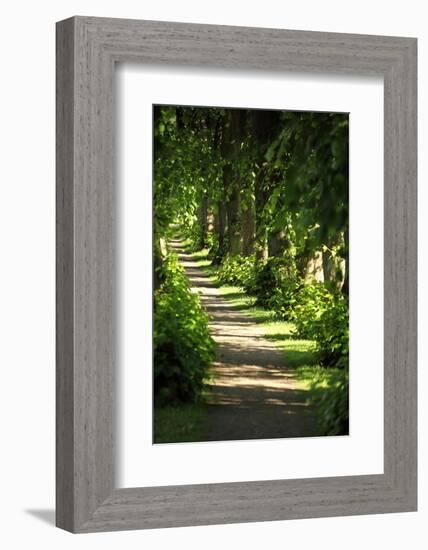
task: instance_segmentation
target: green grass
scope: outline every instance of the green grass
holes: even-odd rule
[[[207,408],[205,404],[188,404],[177,406],[171,406],[154,409],[154,443],[172,443],[187,442],[204,441],[207,433]]]
[[[229,301],[234,309],[245,312],[264,328],[264,336],[268,339],[274,341],[277,346],[284,351],[285,359],[287,366],[296,368],[296,374],[302,389],[308,389],[314,380],[319,380],[324,370],[318,363],[314,341],[301,339],[294,335],[295,327],[293,323],[288,321],[282,321],[275,319],[275,312],[255,305],[256,298],[248,295],[241,287],[222,285],[218,282],[217,274],[218,268],[212,265],[207,256],[209,251],[205,249],[192,254],[193,258],[209,277],[219,290],[221,295]],[[326,386],[328,384],[328,376],[323,374]]]
[[[296,370],[297,379],[303,384],[306,389],[311,389],[312,384],[316,384],[318,390],[327,389],[331,387],[334,378],[341,369],[331,368],[327,369],[317,365],[307,365],[298,367]]]
[[[335,391],[338,381],[338,375],[343,374],[337,369],[325,369],[318,364],[315,343],[314,341],[301,339],[295,335],[295,327],[292,322],[276,320],[274,311],[270,311],[255,305],[255,298],[247,295],[241,287],[221,285],[218,280],[217,275],[218,267],[212,266],[208,256],[208,250],[193,251],[188,249],[192,256],[193,261],[208,275],[211,281],[219,290],[220,294],[226,298],[235,310],[245,312],[264,328],[264,337],[273,341],[284,353],[285,364],[294,370],[300,389],[308,391],[309,399],[315,406],[319,419],[327,425],[323,427],[326,435],[333,435],[347,433],[347,428],[337,427],[332,421],[341,416],[336,411],[339,394]],[[176,407],[167,407],[155,409],[155,443],[172,443],[198,441],[204,441],[208,430],[207,413],[207,407],[203,403],[195,405],[184,405]]]
[[[275,321],[264,324],[266,332],[264,337],[275,342],[277,346],[281,348],[285,353],[286,361],[288,366],[297,367],[313,365],[317,365],[316,345],[314,341],[304,339],[300,339],[294,335],[295,328],[293,323],[285,321]]]

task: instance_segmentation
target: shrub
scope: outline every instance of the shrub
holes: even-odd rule
[[[184,402],[198,402],[209,375],[209,368],[214,356],[214,343],[209,333],[208,326],[208,317],[202,308],[198,295],[192,292],[183,270],[178,264],[176,255],[169,254],[162,269],[163,275],[163,283],[160,289],[155,292],[154,301],[154,396],[156,405],[163,405]]]
[[[330,302],[333,300],[333,296],[322,283],[311,283],[309,284],[304,284],[300,287],[293,310],[293,320],[295,323],[297,332],[301,338],[314,339],[316,331],[315,326],[324,312],[329,306]]]
[[[322,283],[318,283],[304,286],[301,291],[298,301],[293,310],[293,318],[299,337],[316,341],[320,363],[324,366],[346,368],[348,364],[349,352],[349,311],[347,299],[342,294],[329,292]]]
[[[209,234],[212,235],[211,242],[212,243],[209,248],[208,257],[212,262],[212,265],[216,266],[220,265],[227,254],[228,246],[228,239],[225,235],[221,245],[218,239],[214,234]]]
[[[254,256],[247,256],[235,255],[233,256],[226,256],[223,260],[217,273],[217,277],[220,284],[238,286],[247,290],[251,286],[255,268],[255,260]]]
[[[257,305],[273,310],[276,317],[286,320],[291,319],[292,310],[297,302],[297,294],[301,284],[297,275],[294,263],[291,259],[273,257],[256,267],[252,283],[251,290],[257,299]]]
[[[345,435],[349,433],[349,377],[347,369],[320,369],[315,375],[310,388],[311,397],[310,400],[314,407],[320,428],[324,435]]]
[[[305,283],[298,275],[293,259],[284,257],[271,257],[266,262],[257,264],[254,256],[245,257],[237,255],[225,257],[218,271],[219,284],[227,284],[241,287],[249,294],[256,296],[256,305],[273,311],[276,318],[294,322],[299,338],[316,341],[318,357],[320,364],[327,367],[347,368],[349,351],[348,305],[347,298],[339,292],[329,290],[325,284],[320,282]]]
[[[274,288],[270,296],[266,298],[265,305],[266,307],[274,311],[275,317],[281,320],[289,321],[294,319],[294,309],[299,302],[299,292],[302,287],[302,284],[297,277],[287,277]]]
[[[334,366],[347,369],[349,358],[349,310],[347,300],[340,295],[336,295],[330,307],[326,308],[315,327],[317,331],[315,335],[321,363],[326,366]]]
[[[255,273],[254,280],[252,284],[252,291],[255,295],[257,299],[257,305],[267,308],[269,299],[271,296],[274,289],[281,285],[282,276],[280,269],[280,265],[277,258],[269,258],[266,262],[258,265]]]

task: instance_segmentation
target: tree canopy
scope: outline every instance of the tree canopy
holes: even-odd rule
[[[348,114],[330,113],[164,106],[154,106],[154,139],[155,143],[154,230],[156,238],[164,238],[171,224],[178,223],[199,247],[209,246],[217,264],[227,255],[255,255],[259,260],[271,257],[287,257],[294,262],[301,276],[306,276],[314,261],[323,259],[322,278],[347,290],[348,224]]]
[[[317,366],[329,367],[328,392],[325,377],[317,378],[320,414],[325,434],[346,433],[348,418],[348,380],[349,206],[348,180],[349,162],[349,116],[343,113],[171,106],[154,106],[154,247],[155,327],[155,398],[163,404],[179,400],[197,402],[202,392],[214,349],[207,318],[178,264],[169,254],[167,244],[175,233],[184,238],[194,252],[204,250],[216,270],[218,284],[238,286],[259,307],[281,322],[292,323],[296,337],[316,344]]]

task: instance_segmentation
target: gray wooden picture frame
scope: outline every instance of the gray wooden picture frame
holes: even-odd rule
[[[83,532],[245,522],[346,515],[412,511],[417,509],[417,471],[416,270],[417,68],[416,39],[410,38],[343,34],[83,17],[74,17],[57,23],[57,367],[56,526],[74,532]],[[378,475],[118,489],[114,485],[115,452],[114,413],[115,380],[114,317],[115,269],[114,113],[114,70],[116,62],[273,71],[326,72],[360,75],[382,75],[384,84],[384,473]]]

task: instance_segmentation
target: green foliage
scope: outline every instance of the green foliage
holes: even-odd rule
[[[154,418],[154,443],[169,443],[204,441],[208,430],[207,406],[203,403],[196,404],[185,404],[177,406],[169,406],[156,408]]]
[[[251,288],[252,293],[257,297],[257,305],[264,307],[268,306],[269,301],[273,291],[282,281],[280,266],[277,258],[269,258],[267,262],[258,265]]]
[[[346,369],[348,365],[349,353],[349,311],[347,299],[342,294],[329,292],[323,283],[305,285],[301,290],[298,301],[293,310],[293,318],[298,336],[316,341],[320,363],[325,366],[333,366]]]
[[[348,115],[339,113],[288,112],[283,114],[283,126],[276,140],[272,142],[269,151],[271,159],[271,171],[277,166],[283,166],[280,182],[282,187],[281,202],[285,211],[298,214],[304,221],[304,227],[317,227],[316,240],[318,245],[326,242],[331,235],[346,228],[348,223],[348,134],[349,124]],[[277,216],[283,215],[277,209]]]
[[[348,140],[349,122],[347,114],[313,112],[233,110],[217,108],[154,106],[154,132],[155,146],[154,169],[154,233],[164,237],[169,224],[175,222],[193,234],[194,241],[206,246],[205,237],[206,227],[202,228],[198,214],[203,198],[208,199],[211,215],[218,215],[218,203],[226,204],[239,192],[242,211],[256,206],[257,224],[255,232],[256,246],[260,246],[267,233],[285,231],[290,245],[300,255],[307,255],[327,244],[340,233],[346,232],[348,225]],[[214,257],[223,257],[224,240],[215,243]],[[347,245],[345,241],[341,257],[347,255]],[[227,230],[236,229],[233,223]]]
[[[341,295],[336,295],[330,307],[323,313],[317,326],[318,331],[316,336],[320,357],[321,363],[328,366],[333,365],[342,368],[347,369],[349,360],[349,310],[347,300]]]
[[[324,283],[307,283],[298,276],[293,262],[286,258],[270,258],[264,263],[256,264],[254,256],[245,257],[238,255],[225,257],[217,272],[217,280],[222,285],[231,285],[242,288],[249,294],[256,297],[255,305],[273,311],[276,319],[294,322],[299,338],[315,341],[319,361],[323,366],[332,367],[347,368],[349,355],[348,301],[342,293],[329,290]]]
[[[192,233],[195,237],[201,233],[198,225],[198,211],[202,197],[216,198],[219,194],[222,164],[212,144],[212,126],[217,118],[222,117],[222,109],[186,108],[167,106],[154,106],[154,115],[154,233],[164,237],[170,223],[178,222],[181,228]]]
[[[200,303],[199,296],[190,290],[188,280],[182,269],[178,264],[176,255],[169,254],[162,269],[162,287],[155,292],[154,301],[154,396],[156,405],[170,404],[184,402],[197,402],[200,398],[209,374],[209,368],[214,356],[214,344],[208,329],[208,318]]]
[[[251,285],[254,277],[255,263],[255,256],[247,256],[235,255],[233,256],[226,256],[223,260],[217,273],[217,278],[221,285],[231,285],[248,289]]]
[[[302,286],[301,280],[297,277],[288,277],[281,281],[281,285],[273,289],[271,295],[267,301],[266,304],[268,308],[274,310],[276,318],[284,320],[292,320],[295,318],[294,309],[299,303],[299,293]]]
[[[258,322],[262,323],[265,331],[265,338],[275,341],[280,348],[284,350],[286,363],[290,367],[295,367],[299,382],[303,384],[305,389],[309,390],[309,400],[314,409],[315,417],[319,425],[320,433],[324,435],[342,435],[347,434],[349,429],[348,410],[348,386],[349,380],[347,364],[342,368],[325,368],[319,366],[319,346],[312,339],[296,339],[295,322],[272,320],[267,311],[252,306],[253,302],[243,290],[235,287],[222,287],[221,292],[239,308],[249,313]],[[301,292],[309,309],[309,302],[314,313],[317,309],[316,304],[319,299],[327,303],[334,300],[322,284],[305,286]],[[347,352],[347,336],[343,344],[343,350]],[[322,311],[333,312],[334,308],[328,307]],[[342,324],[347,325],[347,321],[342,320]],[[308,324],[306,334],[310,333]],[[339,331],[344,332],[341,327]]]
[[[318,423],[321,430],[324,435],[347,435],[349,431],[349,376],[347,370],[339,369],[318,369],[313,376],[310,388],[310,400],[315,409]]]
[[[298,295],[298,300],[294,307],[292,316],[295,323],[297,332],[301,338],[305,338],[314,339],[314,324],[318,323],[323,313],[329,306],[333,299],[333,295],[329,292],[323,283],[314,283],[309,284],[305,284],[300,287]]]
[[[291,319],[291,313],[296,301],[297,293],[301,283],[297,275],[294,261],[292,257],[269,258],[265,263],[259,264],[255,272],[254,279],[248,288],[257,298],[256,303],[261,306],[273,310],[278,318],[285,320]]]
[[[290,112],[190,107],[156,106],[154,112],[154,263],[156,267],[162,265],[162,249],[156,244],[170,239],[172,226],[178,226],[194,250],[207,248],[214,265],[219,265],[218,282],[244,289],[252,305],[277,320],[294,323],[299,339],[316,343],[316,354],[324,368],[312,390],[321,413],[326,433],[338,433],[343,429],[347,399],[348,335],[347,263],[348,251],[348,115],[339,113]],[[155,318],[155,398],[157,403],[195,402],[199,399],[213,354],[213,345],[208,333],[206,316],[202,310],[197,296],[190,292],[183,273],[172,258],[168,258],[164,267],[156,271]],[[320,249],[331,254],[323,257],[326,284],[305,281],[308,263]]]

